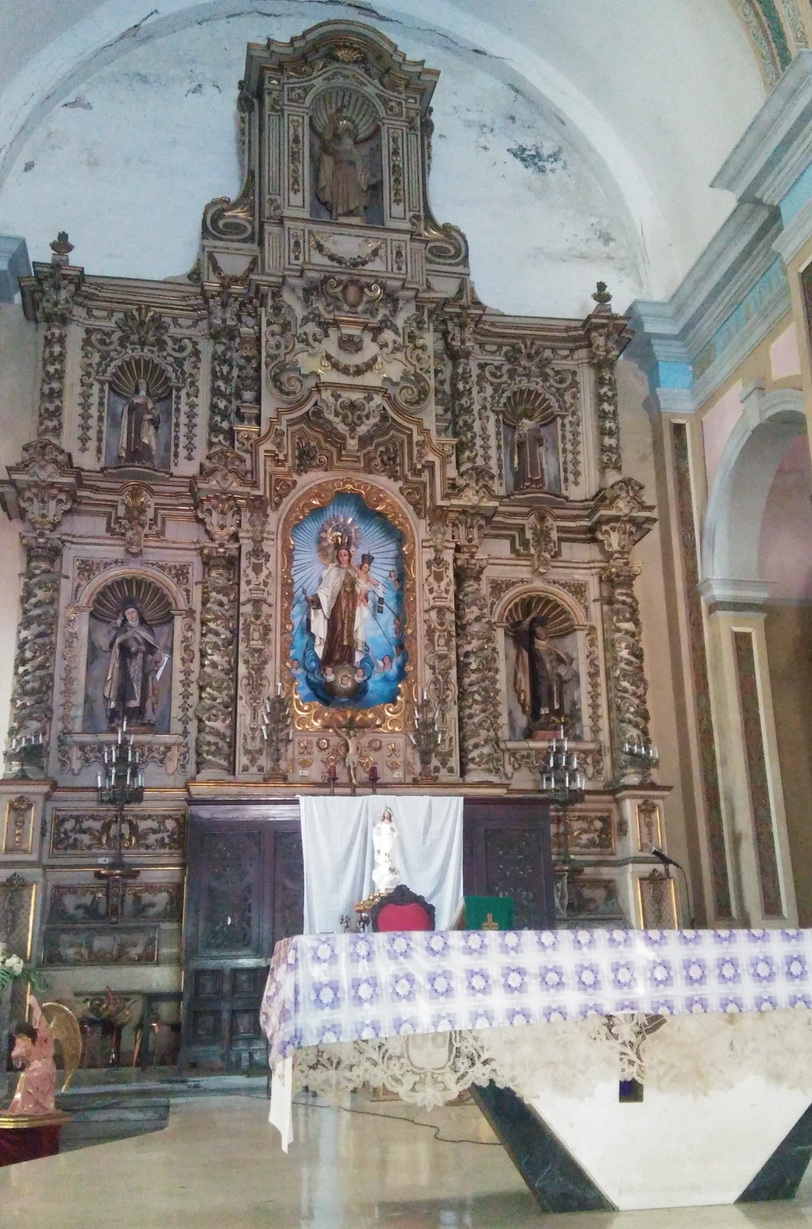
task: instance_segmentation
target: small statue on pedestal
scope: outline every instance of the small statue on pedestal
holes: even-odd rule
[[[372,879],[377,893],[385,893],[390,891],[400,883],[400,873],[394,861],[394,849],[398,834],[391,811],[387,806],[382,813],[379,822],[374,826],[372,835],[374,855],[374,864]]]
[[[56,1084],[56,1069],[54,1061],[54,1038],[50,1027],[36,998],[32,995],[30,999],[33,1023],[19,1023],[14,1030],[14,1045],[11,1056],[13,1066],[22,1069],[14,1096],[7,1110],[7,1115],[37,1115],[53,1113],[55,1106]]]

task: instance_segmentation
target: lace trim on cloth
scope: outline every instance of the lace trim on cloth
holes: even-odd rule
[[[785,1088],[812,1090],[812,1013],[804,1009],[773,1012],[660,1017],[640,1013],[520,1027],[410,1035],[299,1049],[293,1056],[293,1088],[315,1091],[337,1104],[365,1085],[387,1088],[405,1101],[430,1109],[453,1100],[471,1085],[492,1082],[511,1089],[529,1102],[551,1089],[578,1099],[588,1099],[598,1085],[609,1081],[634,1079],[663,1091],[679,1091],[697,1095],[732,1088],[746,1071]]]

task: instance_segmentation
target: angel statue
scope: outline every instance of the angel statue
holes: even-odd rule
[[[363,216],[370,199],[370,187],[373,180],[359,147],[359,133],[352,119],[341,111],[337,111],[328,124],[322,137],[322,149],[319,161],[316,194],[319,200],[328,208],[332,219],[353,216]]]
[[[54,1059],[54,1038],[48,1022],[37,1000],[31,994],[30,999],[32,1023],[22,1022],[15,1027],[11,1059],[14,1067],[22,1069],[14,1096],[5,1114],[10,1115],[35,1115],[53,1113],[55,1106],[56,1084],[56,1069]]]

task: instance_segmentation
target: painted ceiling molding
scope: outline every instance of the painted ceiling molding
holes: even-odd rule
[[[773,87],[798,50],[809,45],[808,33],[797,0],[731,0],[750,38],[766,84]]]

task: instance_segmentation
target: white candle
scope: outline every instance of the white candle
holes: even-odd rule
[[[281,681],[277,681],[277,697],[281,697],[282,693],[282,685]]]

